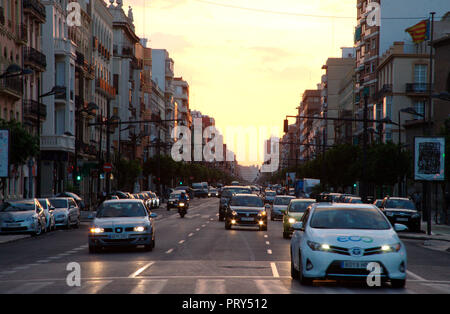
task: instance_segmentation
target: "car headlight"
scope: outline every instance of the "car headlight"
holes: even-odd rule
[[[146,230],[146,227],[142,226],[138,226],[133,228],[134,232],[142,232]]]
[[[291,217],[291,218],[288,219],[288,221],[290,224],[294,224],[296,221],[296,219]]]
[[[96,234],[105,232],[104,231],[104,229],[103,228],[95,227],[93,228],[92,229],[91,227],[90,232]]]
[[[394,252],[398,252],[401,248],[401,244],[399,243],[394,243],[396,244],[388,245],[382,245],[381,247],[381,251],[385,253]]]
[[[308,246],[314,251],[328,251],[330,248],[331,247],[327,244],[323,244],[311,241],[307,241]]]
[[[267,215],[266,211],[260,211],[258,215],[261,216],[266,216]]]

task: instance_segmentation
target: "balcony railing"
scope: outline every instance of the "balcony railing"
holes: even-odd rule
[[[15,98],[21,98],[21,97],[23,93],[23,79],[20,77],[6,77],[8,78],[0,79],[0,94],[5,93]]]
[[[61,135],[49,135],[47,136],[43,135],[42,134],[40,143],[41,149],[42,150],[63,151],[75,153],[75,139],[73,136]]]
[[[413,94],[419,94],[423,95],[424,94],[428,94],[430,90],[431,85],[427,83],[407,83],[406,86],[406,93]]]
[[[40,69],[45,70],[47,65],[46,60],[46,56],[42,53],[34,48],[30,47],[24,47],[23,50],[24,60],[25,64],[40,68]]]
[[[96,89],[101,92],[106,96],[109,97],[114,98],[116,94],[116,89],[106,81],[102,79],[96,79]]]
[[[34,100],[24,100],[24,102],[23,111],[25,119],[30,119],[34,121],[37,121],[39,115],[41,120],[45,120],[47,115],[47,109],[46,105],[38,102]]]
[[[385,96],[385,95],[393,92],[393,85],[391,84],[384,84],[382,88],[377,92],[373,95],[373,99],[375,100],[379,100]]]
[[[23,6],[24,10],[30,9],[28,10],[30,10],[35,14],[40,17],[44,20],[46,19],[46,15],[45,6],[42,4],[41,4],[39,0],[23,0]]]

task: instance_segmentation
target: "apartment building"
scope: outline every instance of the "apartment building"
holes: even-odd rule
[[[42,52],[46,55],[47,61],[46,71],[42,73],[42,93],[47,93],[57,86],[64,87],[66,93],[62,94],[51,95],[42,99],[47,109],[46,118],[43,124],[40,142],[42,164],[41,168],[40,193],[43,197],[53,195],[66,189],[71,180],[68,175],[69,166],[73,164],[75,148],[75,85],[76,45],[69,36],[67,21],[67,0],[55,1],[48,0],[41,3],[45,5],[47,20],[42,26]]]
[[[300,145],[295,144],[299,149],[300,160],[305,161],[314,158],[317,147],[315,146],[322,142],[323,139],[319,136],[319,130],[313,128],[313,126],[318,124],[314,122],[321,120],[309,119],[298,119],[299,127],[299,134],[298,136]],[[298,108],[298,115],[312,117],[320,115],[322,106],[321,103],[321,92],[320,88],[315,90],[305,90],[303,94],[302,99]]]
[[[46,56],[41,52],[42,48],[41,37],[41,26],[46,20],[46,13],[44,5],[38,0],[23,0],[23,23],[25,26],[27,42],[23,47],[23,67],[33,70],[32,74],[24,76],[23,80],[24,84],[23,93],[23,114],[22,119],[25,129],[32,134],[37,135],[42,123],[46,117],[46,107],[40,101],[42,74],[47,68]],[[27,165],[23,169],[23,187],[24,191],[23,196],[27,198],[35,197],[35,193],[37,173],[37,160],[34,158],[29,160]]]
[[[192,118],[190,114],[189,101],[189,86],[188,82],[181,77],[175,77],[173,81],[173,85],[174,93],[173,97],[177,107],[177,115],[178,119],[181,119],[183,124],[189,128],[191,128],[192,122]]]

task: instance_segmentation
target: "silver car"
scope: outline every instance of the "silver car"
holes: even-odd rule
[[[27,232],[37,236],[45,231],[46,223],[45,211],[36,198],[28,200],[5,202],[0,206],[0,233],[17,232]]]
[[[72,226],[78,228],[80,224],[80,211],[74,199],[69,197],[56,197],[48,199],[53,207],[55,207],[53,212],[55,219],[56,227],[64,227],[68,229]]]
[[[46,219],[46,231],[51,231],[56,229],[55,217],[54,216],[53,212],[55,208],[51,205],[48,199],[44,198],[45,199],[38,199],[39,202],[43,208],[45,213]]]
[[[149,211],[145,206],[142,200],[134,199],[123,199],[119,200],[109,200],[102,203],[97,210],[97,214],[91,225],[88,237],[89,249],[89,253],[95,253],[105,247],[118,247],[129,246],[136,247],[142,245],[147,251],[151,251],[155,246],[155,231],[153,219],[157,217],[157,215]]]
[[[271,208],[270,217],[272,221],[275,219],[283,219],[283,216],[291,200],[296,198],[293,196],[276,196],[274,200],[273,204]]]

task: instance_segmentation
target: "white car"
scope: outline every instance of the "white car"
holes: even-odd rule
[[[149,211],[145,206],[142,200],[132,199],[123,199],[121,200],[109,200],[102,203],[98,209],[96,216],[92,223],[88,237],[89,249],[89,253],[95,253],[105,247],[120,247],[127,246],[135,247],[143,245],[147,251],[151,251],[155,246],[155,230],[153,220],[157,215]]]
[[[55,219],[56,227],[64,227],[68,229],[72,226],[78,228],[80,224],[80,220],[81,214],[78,206],[74,199],[69,197],[55,197],[53,198],[48,198],[50,204],[54,207],[53,214]]]
[[[405,247],[395,231],[402,231],[407,229],[405,225],[395,224],[395,230],[385,216],[376,206],[367,204],[318,203],[312,205],[304,214],[301,221],[293,225],[294,233],[291,240],[291,276],[295,279],[299,279],[301,284],[311,284],[314,279],[355,279],[366,280],[369,274],[375,275],[383,282],[390,280],[392,287],[400,288],[405,286],[406,279],[407,256]],[[376,274],[371,270],[374,265],[379,270]]]

